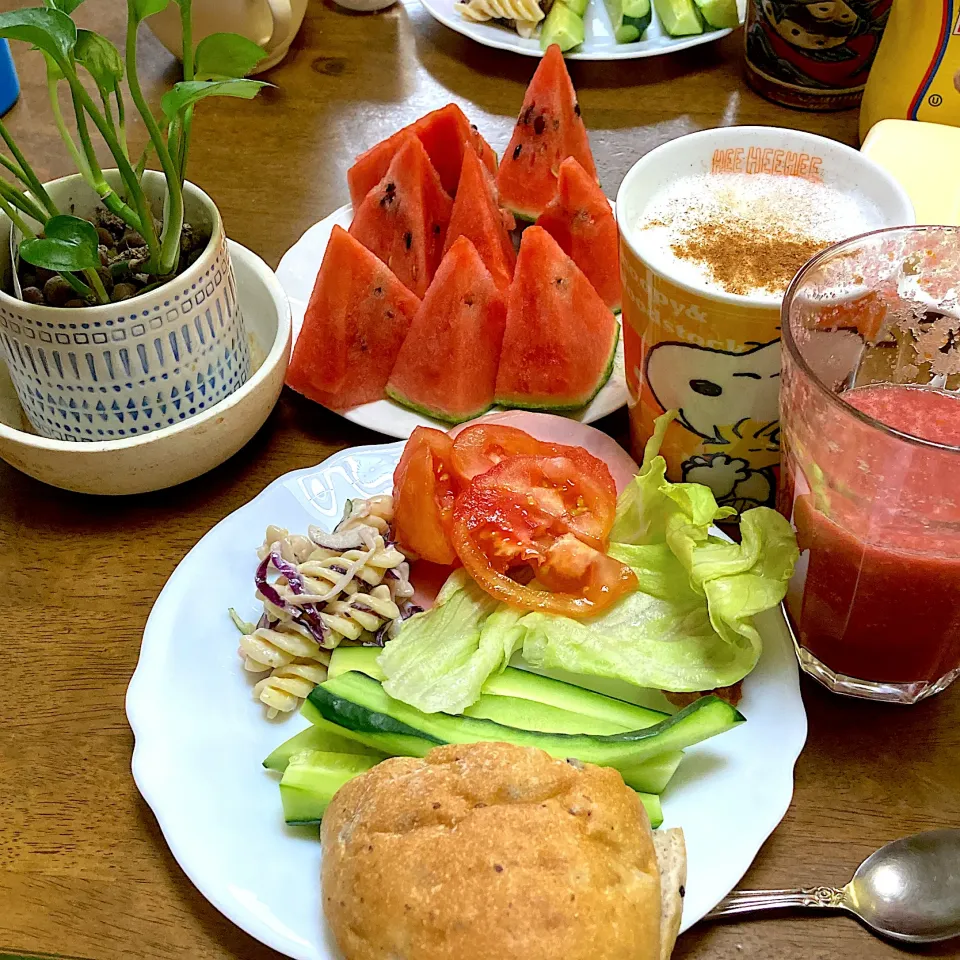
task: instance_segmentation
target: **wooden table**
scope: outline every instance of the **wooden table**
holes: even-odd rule
[[[180,872],[129,773],[132,737],[124,716],[124,692],[137,660],[141,632],[152,603],[177,562],[208,529],[286,471],[316,463],[343,446],[373,442],[377,437],[286,393],[265,428],[234,460],[197,481],[155,495],[105,500],[65,493],[37,483],[0,462],[0,951],[61,953],[100,960],[276,957],[217,914]],[[222,99],[197,110],[190,176],[218,202],[230,235],[275,264],[305,228],[347,200],[344,172],[355,154],[429,109],[456,99],[499,150],[505,146],[535,61],[477,46],[433,22],[416,1],[376,16],[359,16],[315,0],[287,61],[267,76],[277,86],[252,104]],[[797,767],[794,804],[744,880],[752,888],[843,882],[864,856],[886,841],[922,829],[960,824],[960,689],[911,709],[875,706],[834,697],[804,681],[811,736]],[[611,196],[633,161],[659,143],[699,128],[736,123],[798,127],[854,143],[856,112],[818,115],[781,109],[758,98],[741,82],[739,35],[655,61],[571,64],[604,186]],[[848,957],[877,960],[898,955],[898,949],[873,939],[847,918],[790,919],[698,927],[680,940],[675,957],[787,960]],[[45,178],[73,172],[50,123],[38,56],[16,45],[24,95],[7,120]],[[154,102],[177,75],[175,63],[150,34],[142,34],[145,82]],[[78,19],[120,40],[123,5],[111,0],[88,0]],[[623,436],[626,420],[614,415],[603,426]],[[932,949],[931,956],[958,956],[955,944]]]

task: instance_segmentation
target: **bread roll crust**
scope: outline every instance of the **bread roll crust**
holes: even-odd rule
[[[602,960],[657,960],[660,956],[660,877],[646,811],[615,770],[556,760],[539,750],[504,744],[481,743],[438,747],[423,759],[391,758],[344,786],[335,796],[322,822],[322,894],[324,911],[346,960]]]

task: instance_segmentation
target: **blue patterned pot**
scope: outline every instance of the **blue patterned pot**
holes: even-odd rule
[[[220,215],[209,196],[188,182],[184,189],[187,222],[212,234],[203,254],[183,273],[160,288],[119,303],[78,309],[32,305],[0,291],[0,346],[23,409],[36,432],[48,438],[78,441],[105,440],[133,437],[183,421],[226,398],[246,381],[250,366],[249,347]],[[97,199],[78,175],[45,185],[58,208],[85,216],[93,211]],[[0,214],[0,260],[3,264],[4,289],[12,289],[12,264],[10,258],[10,221]],[[160,212],[166,183],[160,174],[148,173],[144,183],[156,212]],[[107,177],[116,186],[116,174]]]

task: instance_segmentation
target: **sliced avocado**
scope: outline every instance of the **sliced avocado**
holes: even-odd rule
[[[434,744],[498,741],[539,748],[560,759],[575,758],[600,765],[628,768],[648,759],[680,750],[730,729],[745,719],[734,707],[715,696],[703,697],[675,715],[647,728],[606,735],[543,733],[502,725],[486,719],[441,714],[427,714],[388,696],[377,681],[361,673],[350,672],[318,685],[305,702],[304,715],[320,717],[343,728],[344,735],[352,734],[375,747],[394,741],[396,748],[389,751],[403,754],[424,755]],[[366,740],[370,736],[378,737],[377,741]]]
[[[541,48],[545,51],[553,44],[557,44],[563,52],[578,46],[585,40],[585,30],[583,18],[564,2],[555,2],[542,25],[540,39]]]
[[[716,29],[736,28],[740,25],[740,20],[736,0],[695,0],[701,15],[709,26]]]
[[[374,757],[367,757],[320,751],[305,751],[292,756],[280,784],[280,791],[285,820],[289,824],[302,824],[319,822],[337,790],[351,779],[370,769],[380,761]]]
[[[282,772],[286,770],[289,760],[293,755],[307,751],[323,751],[329,753],[351,754],[377,757],[382,760],[386,755],[338,733],[312,725],[280,745],[262,762],[265,768]]]
[[[672,36],[683,36],[703,34],[703,23],[694,0],[653,0],[657,14],[666,32]]]
[[[625,43],[634,42],[642,38],[652,19],[652,14],[650,0],[605,0],[605,4],[613,29],[615,38],[618,43]]]

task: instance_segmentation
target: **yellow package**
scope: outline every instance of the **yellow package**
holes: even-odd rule
[[[874,125],[882,119],[905,119],[960,126],[960,0],[895,0],[883,38],[879,48],[865,89],[860,116],[860,136],[862,141]]]

